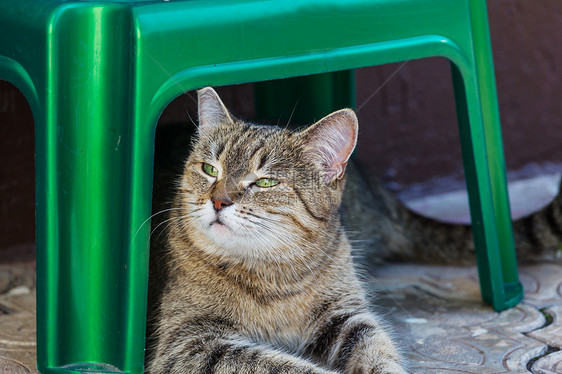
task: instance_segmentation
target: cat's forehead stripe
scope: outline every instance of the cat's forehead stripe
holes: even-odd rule
[[[248,138],[249,136],[247,132],[243,132],[243,133],[235,135],[227,152],[228,156],[227,162],[232,163],[233,166],[238,165],[245,160],[245,155],[247,154],[248,146]]]
[[[261,157],[257,168],[258,170],[263,168],[264,167],[267,160],[268,156],[264,151]]]
[[[250,160],[256,171],[267,169],[273,164],[279,160],[279,153],[283,153],[283,151],[276,152],[279,148],[280,144],[285,140],[277,134],[271,134],[268,139],[268,141],[263,141],[254,143],[253,145],[255,148],[252,153]]]
[[[213,151],[216,160],[219,160],[221,156],[225,149],[227,143],[228,142],[223,140],[222,142],[218,143],[214,152]]]
[[[233,143],[228,151],[231,157],[239,160],[243,158],[250,161],[256,156],[263,147],[265,147],[268,140],[266,136],[268,131],[263,131],[264,129],[254,126],[247,126],[242,133],[237,134],[233,134]]]
[[[254,158],[258,152],[262,150],[264,146],[265,142],[266,141],[262,139],[257,146],[254,146],[254,148],[249,158],[250,158],[250,160]]]

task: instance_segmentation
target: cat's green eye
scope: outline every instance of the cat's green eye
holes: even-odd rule
[[[205,163],[204,162],[202,168],[204,172],[210,176],[215,177],[219,176],[217,175],[219,174],[217,169],[213,166],[209,164]]]
[[[278,180],[270,178],[261,178],[257,180],[256,180],[255,184],[259,187],[264,188],[272,187],[278,185],[280,182]]]

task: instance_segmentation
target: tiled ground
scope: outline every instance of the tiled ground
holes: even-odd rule
[[[35,373],[35,355],[36,351],[35,336],[35,263],[29,263],[5,264],[0,265],[0,373],[4,374]]]
[[[374,302],[394,328],[396,338],[408,359],[413,373],[524,373],[546,374],[562,373],[562,313],[562,262],[520,266],[520,277],[525,289],[525,300],[516,307],[498,314],[481,302],[476,271],[473,267],[428,266],[401,264],[384,265],[372,270],[368,280]],[[34,266],[32,262],[0,265],[0,374],[35,373],[35,287]],[[439,200],[431,197],[411,203],[419,209],[430,211]],[[454,215],[463,221],[463,204]],[[557,183],[556,176],[548,182],[540,182],[543,187],[548,183]],[[458,202],[458,196],[449,197]]]
[[[370,280],[371,289],[377,291],[376,301],[387,313],[387,317],[395,329],[397,337],[409,360],[413,373],[529,373],[529,368],[535,373],[562,373],[562,356],[556,351],[562,347],[562,263],[522,266],[520,270],[522,282],[526,291],[524,301],[516,307],[498,314],[480,300],[476,269],[472,267],[456,267],[405,265],[390,265],[377,268]]]

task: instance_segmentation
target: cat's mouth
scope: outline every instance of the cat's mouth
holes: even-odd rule
[[[230,229],[229,228],[229,226],[224,223],[221,219],[222,218],[218,217],[208,225],[211,227],[224,228]]]
[[[216,218],[213,222],[210,223],[210,226],[212,226],[216,224],[224,226],[225,226],[227,225],[223,222],[222,222],[220,218]]]

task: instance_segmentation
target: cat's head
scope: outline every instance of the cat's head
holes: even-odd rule
[[[293,131],[273,126],[254,125],[235,119],[228,111],[214,90],[206,88],[198,91],[199,109],[199,129],[192,151],[186,162],[176,202],[182,206],[186,230],[190,230],[190,236],[200,242],[207,242],[202,248],[212,254],[239,259],[258,259],[275,261],[292,260],[296,257],[305,258],[307,251],[334,235],[339,223],[339,210],[344,184],[343,178],[346,165],[356,144],[358,128],[356,116],[352,110],[345,109],[332,113],[311,126],[301,131]]]

